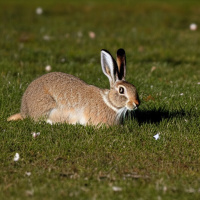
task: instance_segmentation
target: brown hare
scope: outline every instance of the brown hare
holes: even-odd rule
[[[35,120],[43,119],[50,123],[63,123],[89,125],[97,125],[102,124],[111,125],[120,124],[127,110],[135,110],[139,105],[139,98],[135,86],[125,81],[126,71],[126,59],[125,52],[122,48],[117,51],[117,63],[113,58],[109,52],[105,50],[101,50],[101,65],[103,73],[108,77],[110,84],[110,89],[101,89],[95,86],[89,85],[75,76],[59,72],[54,72],[46,74],[38,78],[31,83],[26,90],[22,98],[20,113],[15,114],[8,118],[8,121],[22,119],[29,117]]]

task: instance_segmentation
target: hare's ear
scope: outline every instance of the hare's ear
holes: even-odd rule
[[[116,62],[108,51],[104,50],[101,50],[101,64],[103,73],[108,77],[110,83],[110,87],[113,87],[114,83],[118,80],[117,72],[118,74],[117,69]]]
[[[126,57],[124,49],[118,49],[117,54],[117,58],[118,72],[118,76],[119,80],[125,80],[126,72]]]

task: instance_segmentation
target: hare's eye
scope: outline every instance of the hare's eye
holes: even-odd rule
[[[123,87],[119,87],[119,92],[120,94],[124,94],[124,88]]]

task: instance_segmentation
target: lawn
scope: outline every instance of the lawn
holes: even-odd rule
[[[69,0],[27,1],[1,0],[0,5],[0,148],[0,199],[39,199],[138,199],[142,200],[185,199],[200,199],[200,60],[200,2],[196,0],[186,1],[161,1],[157,0],[143,1],[114,0],[110,1]],[[107,49],[115,56],[118,48],[124,48],[127,56],[127,80],[137,87],[141,103],[140,107],[136,112],[127,114],[124,126],[100,127],[60,124],[51,125],[41,121],[37,123],[28,118],[23,121],[7,122],[7,118],[13,114],[19,112],[21,98],[29,83],[36,78],[46,73],[45,66],[51,66],[51,71],[60,71],[75,75],[88,83],[103,88],[109,88],[109,81],[102,72],[100,64],[100,49]],[[197,24],[197,30],[189,30],[192,23]],[[18,161],[13,160],[16,153],[20,156]],[[32,132],[40,133],[39,137],[33,137]],[[39,7],[43,9],[41,14],[36,13]],[[158,134],[159,139],[153,138]]]

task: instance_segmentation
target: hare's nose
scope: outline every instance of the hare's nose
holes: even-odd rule
[[[126,107],[130,110],[136,110],[138,107],[140,103],[138,102],[140,101],[128,101],[126,106],[128,106]]]
[[[139,99],[138,101],[137,99],[134,103],[137,109],[139,107],[140,103]]]

